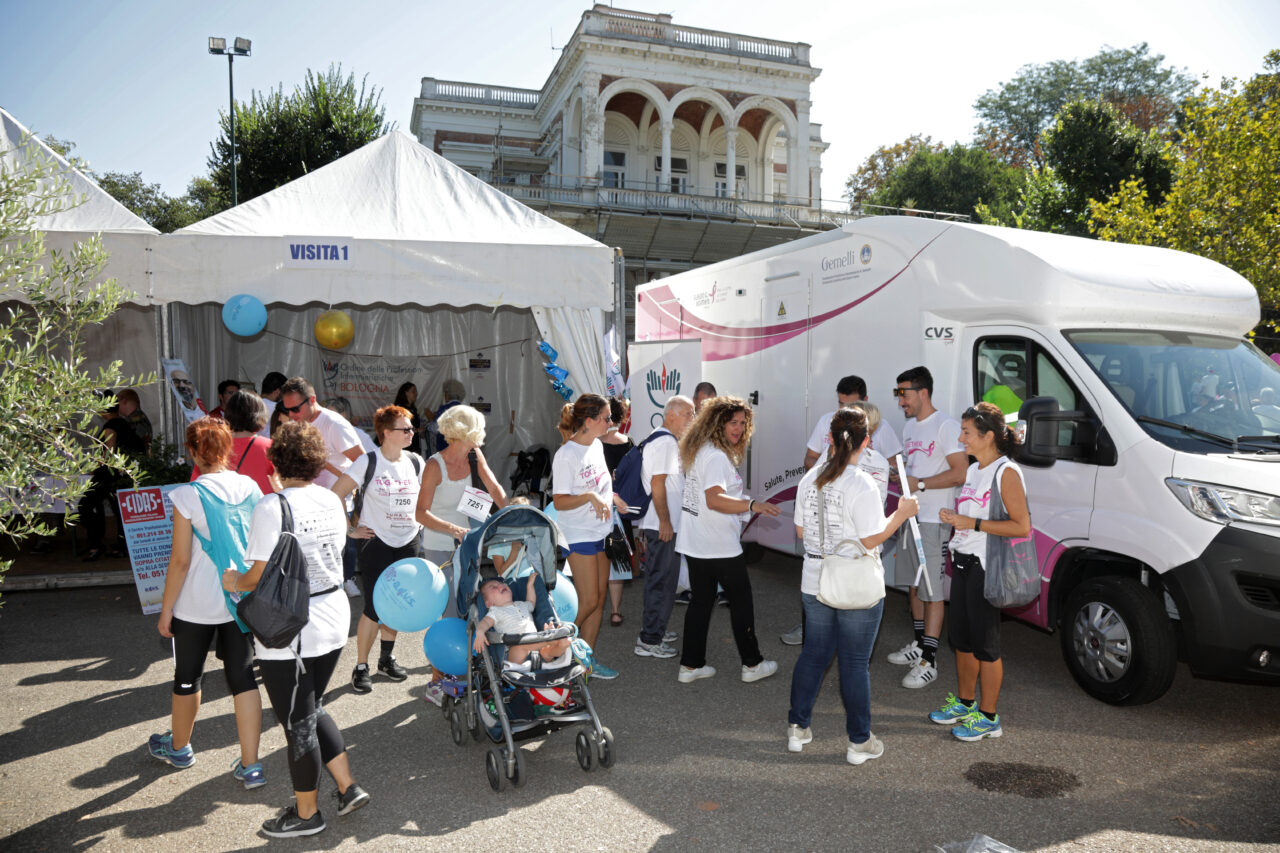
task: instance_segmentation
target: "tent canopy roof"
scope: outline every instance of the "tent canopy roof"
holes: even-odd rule
[[[240,205],[175,232],[182,235],[265,236],[309,235],[350,237],[354,239],[603,246],[597,242],[538,213],[478,179],[400,131],[393,131],[332,163]]]
[[[36,136],[6,111],[0,108],[0,167],[26,169],[35,161],[51,162],[68,184],[66,198],[70,201],[84,199],[80,204],[37,219],[37,227],[44,232],[60,232],[157,234],[156,229],[130,211]]]

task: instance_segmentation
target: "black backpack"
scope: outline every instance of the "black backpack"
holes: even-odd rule
[[[674,435],[669,431],[660,427],[626,453],[618,465],[614,475],[613,491],[630,506],[638,508],[636,513],[620,513],[623,518],[638,522],[645,516],[652,500],[652,495],[644,489],[642,477],[643,451],[648,444],[658,438],[669,437],[676,440]]]
[[[240,601],[237,607],[237,615],[264,647],[275,649],[287,648],[296,640],[309,620],[310,587],[305,556],[294,532],[293,516],[288,501],[281,495],[277,495],[282,515],[281,534],[265,567],[257,587]]]

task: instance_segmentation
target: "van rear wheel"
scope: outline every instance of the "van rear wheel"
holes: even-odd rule
[[[1176,672],[1177,650],[1174,629],[1158,596],[1134,579],[1122,577],[1101,577],[1084,581],[1068,595],[1060,627],[1062,651],[1069,670],[1084,691],[1095,698],[1113,705],[1133,705],[1149,703],[1161,697],[1171,685]]]

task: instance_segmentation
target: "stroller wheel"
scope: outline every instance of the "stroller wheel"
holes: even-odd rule
[[[517,789],[522,788],[525,784],[527,780],[524,764],[524,751],[517,747],[514,752],[514,766],[510,779],[512,786]]]
[[[459,746],[463,745],[465,737],[464,725],[462,715],[457,707],[453,707],[449,716],[450,734],[454,743]]]
[[[613,765],[615,756],[614,749],[614,738],[611,731],[608,727],[603,727],[603,739],[596,739],[597,755],[599,766],[603,768],[608,768]]]
[[[575,746],[576,756],[579,764],[582,769],[587,772],[591,771],[593,760],[593,746],[586,730],[579,730],[575,739]]]
[[[488,750],[486,757],[486,774],[491,788],[496,792],[501,792],[506,784],[505,768],[500,749],[495,745]]]

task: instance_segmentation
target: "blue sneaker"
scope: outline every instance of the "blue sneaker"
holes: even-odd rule
[[[152,735],[149,740],[148,747],[150,754],[157,759],[165,762],[178,769],[187,769],[194,763],[194,752],[190,744],[179,750],[174,750],[172,744],[172,732],[167,732],[162,735]]]
[[[242,765],[242,760],[237,758],[232,766],[232,776],[238,781],[243,782],[245,788],[249,790],[266,785],[265,774],[261,763],[254,763],[246,767]]]
[[[967,705],[959,701],[954,694],[948,693],[945,702],[941,708],[928,714],[930,721],[940,725],[953,725],[976,711],[976,705]]]
[[[593,663],[592,674],[593,677],[603,680],[612,680],[617,678],[619,674],[617,671],[604,665],[597,660]]]
[[[952,728],[951,733],[956,738],[967,742],[979,741],[984,738],[999,738],[1002,734],[1002,728],[998,714],[994,719],[988,719],[982,712],[975,711],[960,720],[959,724]]]

